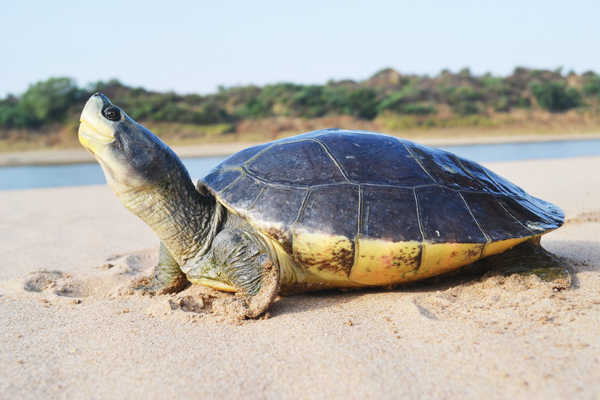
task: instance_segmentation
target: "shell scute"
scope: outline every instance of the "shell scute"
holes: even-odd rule
[[[407,144],[407,146],[421,165],[438,184],[449,188],[464,190],[485,191],[498,192],[498,188],[490,180],[486,175],[479,171],[466,168],[459,158],[453,154],[442,150],[434,149],[414,143]]]
[[[220,168],[234,167],[242,165],[257,155],[262,151],[266,149],[272,145],[271,143],[266,143],[259,145],[250,147],[240,151],[232,155],[220,164]]]
[[[249,208],[256,200],[264,188],[259,182],[247,176],[242,176],[222,190],[221,195],[221,200],[227,207],[234,207],[243,211]]]
[[[464,193],[463,196],[475,218],[479,223],[479,225],[492,242],[504,240],[516,237],[523,237],[530,236],[531,232],[522,224],[506,211],[502,205],[495,198],[486,193]]]
[[[361,237],[392,242],[419,241],[423,240],[419,223],[418,209],[413,189],[393,187],[386,187],[365,185],[363,189],[362,220],[362,233]]]
[[[403,143],[396,138],[385,135],[378,136],[353,133],[340,132],[318,137],[319,141],[325,144],[339,162],[351,181],[359,183],[368,183],[389,184],[412,187],[418,185],[434,183],[431,179],[407,150]]]
[[[428,187],[416,189],[419,206],[419,212],[422,223],[423,232],[426,240],[433,243],[486,243],[487,239],[479,227],[459,192],[440,187]]]
[[[539,215],[535,210],[532,203],[525,200],[517,199],[510,197],[501,197],[497,200],[509,214],[534,234],[540,234],[553,229],[557,227],[555,222],[547,220],[544,216]]]
[[[287,185],[310,186],[334,183],[346,180],[339,167],[326,151],[320,143],[310,140],[301,141],[274,145],[264,151],[247,163],[245,168],[252,174],[260,177],[265,181]]]
[[[238,169],[231,169],[231,170],[216,168],[207,175],[203,180],[205,184],[213,194],[217,194],[241,177],[243,174],[242,170]]]
[[[247,214],[249,219],[262,231],[276,240],[288,253],[292,254],[292,237],[291,226],[296,222],[299,213],[302,208],[302,204],[307,194],[307,190],[293,187],[270,187],[266,186],[262,194]]]

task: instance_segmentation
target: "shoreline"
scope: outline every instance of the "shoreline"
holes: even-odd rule
[[[600,133],[580,134],[516,135],[482,136],[462,136],[447,138],[420,136],[411,137],[408,139],[429,146],[451,146],[489,144],[524,143],[593,140],[600,139]],[[95,162],[92,156],[83,148],[70,148],[68,149],[50,149],[7,152],[0,152],[0,167],[8,166],[45,165],[91,163]],[[233,143],[170,146],[180,158],[229,156],[248,147],[264,143],[265,142],[237,142]]]

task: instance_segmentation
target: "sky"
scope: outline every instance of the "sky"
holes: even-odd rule
[[[209,1],[136,1],[0,0],[0,96],[23,93],[30,84],[53,77],[70,76],[81,86],[100,80],[118,79],[125,84],[153,90],[205,94],[217,92],[219,86],[258,85],[282,82],[305,84],[323,84],[330,80],[352,79],[361,81],[388,66],[402,73],[436,76],[444,68],[455,72],[468,66],[474,74],[509,75],[516,66],[582,72],[589,70],[600,72],[600,0],[511,0],[497,1],[463,0],[443,1],[439,0],[299,1],[237,1],[233,0]]]

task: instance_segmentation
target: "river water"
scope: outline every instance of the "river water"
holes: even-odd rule
[[[600,140],[589,140],[558,141],[548,142],[491,144],[452,146],[443,146],[438,148],[452,152],[462,157],[478,162],[509,161],[531,159],[540,159],[574,157],[600,155]],[[101,184],[106,183],[104,175],[98,163],[86,163],[84,164],[52,165],[17,166],[0,167],[0,190]],[[205,176],[210,170],[223,161],[226,157],[204,157],[200,158],[188,158],[182,160],[190,173],[191,177],[195,180]]]

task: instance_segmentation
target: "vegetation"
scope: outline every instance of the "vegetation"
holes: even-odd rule
[[[82,89],[70,78],[53,78],[31,85],[26,92],[19,96],[10,95],[0,101],[0,138],[8,132],[25,131],[32,135],[43,135],[53,129],[75,131],[79,113],[91,94],[100,90],[137,121],[159,127],[159,132],[169,132],[169,126],[197,135],[208,135],[213,137],[235,131],[244,132],[243,126],[258,126],[253,121],[291,119],[304,120],[345,116],[355,121],[376,121],[387,130],[446,128],[466,126],[492,127],[512,121],[512,117],[498,118],[499,115],[511,116],[517,112],[562,114],[571,110],[598,115],[600,100],[600,76],[592,71],[580,75],[570,72],[516,68],[510,76],[500,77],[489,74],[474,76],[467,68],[455,73],[445,70],[435,77],[401,74],[391,69],[384,69],[365,81],[331,81],[323,85],[302,85],[283,83],[258,87],[254,86],[219,88],[217,93],[204,96],[194,94],[182,95],[171,92],[159,93],[127,86],[116,80],[96,83]]]
[[[567,88],[565,84],[561,82],[544,82],[546,83],[533,82],[530,86],[533,94],[537,100],[540,106],[550,111],[558,112],[567,110],[578,106],[580,102],[580,93],[576,88],[572,87]]]

